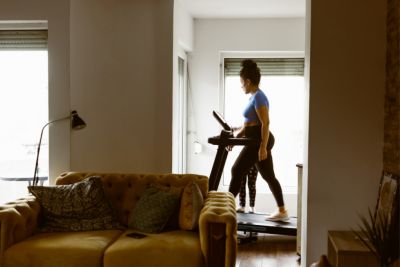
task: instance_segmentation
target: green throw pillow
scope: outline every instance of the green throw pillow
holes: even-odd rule
[[[68,185],[48,186],[32,186],[28,187],[29,191],[37,198],[40,204],[43,215],[43,223],[39,230],[43,232],[87,231],[121,228],[114,211],[104,193],[102,183],[99,177],[92,176],[77,183]]]
[[[153,187],[148,187],[150,188],[146,189],[143,195],[136,204],[129,220],[128,226],[143,232],[152,233],[157,233],[162,231],[179,203],[180,196],[169,192],[165,192]]]

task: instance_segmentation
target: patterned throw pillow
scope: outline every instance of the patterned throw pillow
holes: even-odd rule
[[[44,220],[40,230],[44,232],[86,231],[122,228],[117,220],[111,205],[105,195],[103,190],[103,186],[100,177],[93,176],[85,179],[80,182],[68,185],[50,186],[32,186],[28,187],[29,191],[36,197],[41,205]]]
[[[177,205],[179,204],[180,194],[176,194],[160,190],[154,187],[150,187],[145,190],[143,195],[136,204],[128,223],[128,226],[143,232],[152,233],[157,233],[162,231],[173,213]]]
[[[151,185],[161,191],[170,193],[176,195],[179,199],[177,204],[168,221],[165,226],[164,225],[163,231],[171,231],[178,230],[180,229],[179,224],[180,203],[182,191],[183,189],[182,187],[170,186],[166,186],[158,184],[153,184]]]
[[[198,226],[199,216],[204,204],[204,199],[202,195],[201,191],[196,182],[190,183],[184,188],[181,201],[181,205],[179,219],[179,225],[181,229],[186,230],[195,230]]]

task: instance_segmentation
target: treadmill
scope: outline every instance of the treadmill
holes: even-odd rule
[[[237,213],[238,231],[243,231],[246,235],[243,237],[239,236],[239,243],[244,243],[258,239],[256,238],[257,233],[264,233],[286,235],[293,236],[297,236],[297,218],[292,216],[288,222],[277,222],[267,221],[264,219],[268,214],[255,212],[257,213]],[[218,145],[217,153],[215,157],[209,180],[209,190],[218,190],[218,188],[228,153],[229,153],[227,147],[231,145],[239,146],[250,145],[260,145],[260,140],[248,138],[235,138],[233,135],[233,130],[220,114],[216,111],[213,111],[213,116],[223,128],[219,136],[210,137],[208,140],[209,144]]]

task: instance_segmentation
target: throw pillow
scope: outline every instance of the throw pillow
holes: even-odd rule
[[[178,230],[180,229],[179,224],[180,203],[181,196],[183,188],[179,186],[164,185],[156,183],[152,183],[151,186],[154,187],[159,190],[164,192],[168,192],[175,195],[179,197],[179,202],[176,206],[169,219],[165,226],[164,225],[163,231],[169,231]]]
[[[86,231],[121,228],[117,220],[111,205],[105,195],[103,190],[103,186],[100,177],[93,176],[76,183],[68,185],[48,186],[29,186],[28,189],[39,201],[43,214],[43,225],[39,228],[43,232]]]
[[[136,204],[133,211],[130,220],[129,218],[128,226],[143,232],[150,233],[157,233],[162,231],[164,227],[167,223],[174,211],[179,202],[179,195],[168,192],[163,191],[151,186],[152,187],[147,188],[142,196]]]
[[[179,201],[174,210],[168,221],[164,227],[163,231],[169,231],[180,230],[179,222],[180,204],[180,199],[179,197]]]
[[[197,228],[200,214],[202,208],[204,204],[204,199],[202,195],[201,191],[197,183],[193,182],[185,186],[182,196],[179,220],[179,225],[181,229],[186,230],[193,230]]]

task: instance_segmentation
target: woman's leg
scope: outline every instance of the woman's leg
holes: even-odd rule
[[[258,156],[258,148],[255,146],[245,146],[240,153],[233,166],[231,171],[232,175],[230,184],[229,188],[229,192],[230,192],[236,197],[239,192],[241,183],[247,174],[249,170],[254,164],[257,160]]]
[[[250,207],[254,207],[255,206],[256,188],[256,181],[258,173],[258,172],[255,166],[252,166],[247,176],[248,176],[248,181],[249,197]]]
[[[273,167],[273,161],[272,157],[271,150],[267,150],[267,158],[264,160],[256,163],[257,168],[263,178],[268,184],[270,189],[273,194],[275,199],[278,206],[279,207],[284,207],[284,204],[282,190],[281,186],[275,175]]]
[[[242,179],[240,187],[239,198],[239,203],[241,207],[245,207],[246,203],[246,177],[245,175],[244,179]]]

